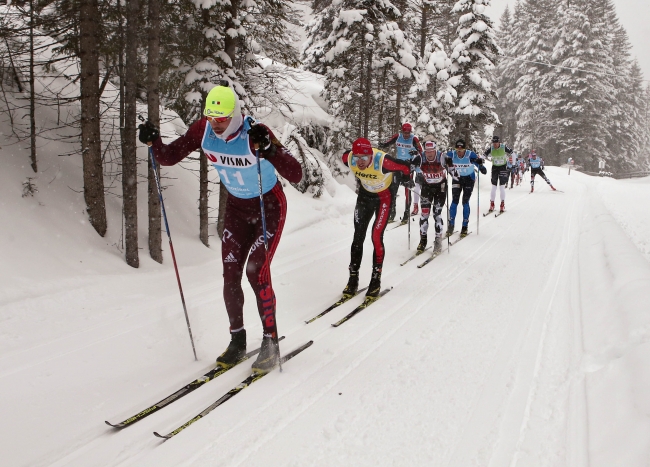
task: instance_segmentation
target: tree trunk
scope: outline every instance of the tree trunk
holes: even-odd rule
[[[208,228],[209,224],[208,209],[208,199],[209,195],[208,180],[208,163],[207,158],[202,150],[200,152],[200,193],[199,202],[200,224],[200,240],[205,246],[209,246],[209,233]]]
[[[397,87],[396,98],[395,122],[395,132],[399,132],[401,129],[401,111],[402,89],[402,81],[400,78],[396,78],[396,83]]]
[[[427,21],[428,5],[423,2],[422,7],[421,14],[420,37],[420,57],[423,58],[426,45],[427,31]]]
[[[125,77],[125,124],[123,132],[122,149],[122,177],[126,254],[126,263],[135,268],[139,267],[137,216],[137,174],[136,143],[136,119],[137,65],[137,29],[139,22],[139,0],[127,0],[126,52]]]
[[[370,95],[371,91],[372,77],[372,72],[371,68],[372,62],[372,49],[368,49],[368,56],[366,66],[366,74],[365,78],[366,80],[364,96],[365,107],[363,127],[363,137],[368,138],[369,131],[370,109],[372,100]]]
[[[97,0],[80,0],[79,5],[80,20],[79,25],[80,84],[81,104],[81,141],[84,187],[84,197],[90,222],[100,236],[104,236],[107,230],[102,163],[99,104],[99,57],[97,43],[97,34],[100,17]]]
[[[160,128],[160,115],[159,76],[160,54],[160,18],[161,0],[149,0],[148,8],[149,24],[147,78],[147,90],[148,118],[156,127]],[[159,264],[163,262],[161,243],[161,209],[153,166],[150,157],[148,157],[148,241],[150,257]]]
[[[227,9],[230,14],[227,18],[226,16],[224,31],[224,50],[230,59],[232,68],[234,69],[236,64],[235,61],[238,41],[239,37],[232,37],[225,32],[231,29],[236,29],[239,27],[234,23],[237,19],[240,4],[240,0],[230,0],[230,8]],[[223,184],[220,184],[219,189],[219,205],[218,214],[217,231],[219,238],[222,238],[224,229],[226,201],[228,196],[228,192]],[[207,211],[205,215],[206,223],[207,221]],[[207,197],[206,199],[206,210],[207,208]],[[201,230],[203,227],[201,224]]]
[[[36,134],[35,111],[35,91],[34,86],[35,82],[34,57],[34,0],[30,0],[30,21],[29,25],[30,59],[30,72],[29,76],[30,82],[30,154],[31,166],[34,172],[37,173],[36,144]]]

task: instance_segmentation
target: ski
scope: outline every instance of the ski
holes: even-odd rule
[[[392,290],[392,287],[387,289],[382,290],[377,297],[366,297],[363,303],[353,310],[347,315],[343,318],[337,322],[332,324],[333,327],[337,327],[339,326],[374,303],[386,294]]]
[[[345,295],[340,299],[332,305],[314,317],[309,320],[305,321],[306,325],[314,321],[328,313],[335,308],[345,303],[353,298],[360,293],[368,289],[365,287],[356,292],[354,295]]]
[[[493,212],[495,211],[493,210],[489,210],[488,212],[483,214],[483,217],[486,217],[487,216]]]
[[[428,258],[422,263],[417,266],[419,268],[421,268],[425,266],[435,259],[436,258],[443,252],[441,251],[439,252],[435,252],[431,254],[429,258]],[[450,243],[450,247],[452,244],[453,243]]]
[[[473,232],[471,231],[470,231],[464,236],[458,236],[460,237],[450,243],[450,246],[452,246],[459,242],[460,241],[465,238]]]
[[[120,429],[129,426],[146,417],[187,395],[203,385],[219,376],[246,360],[256,355],[260,352],[260,348],[253,350],[245,355],[231,367],[225,368],[219,365],[202,376],[183,387],[164,399],[158,402],[121,422],[115,424],[105,421],[106,424],[114,428]],[[279,340],[285,339],[283,335]]]
[[[405,261],[404,262],[399,265],[402,266],[403,266],[417,257],[424,253],[424,251],[426,251],[432,248],[432,246],[428,247],[424,250],[420,252],[417,252]]]
[[[395,226],[388,230],[394,230],[400,227],[408,224],[408,222],[401,221],[398,225]]]
[[[169,433],[165,435],[162,435],[157,432],[152,433],[157,437],[165,439],[169,439],[176,435],[183,430],[195,422],[204,417],[219,406],[226,402],[246,388],[266,375],[270,373],[257,373],[253,372],[252,374],[200,413],[185,423]],[[289,353],[281,357],[281,363],[283,364],[303,351],[312,345],[314,341],[310,341],[295,349]]]
[[[499,213],[495,214],[495,217],[498,217],[506,212],[507,211],[500,211]]]

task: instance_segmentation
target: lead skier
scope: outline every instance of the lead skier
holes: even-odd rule
[[[242,114],[240,102],[235,92],[228,86],[216,86],[208,93],[202,118],[192,124],[186,133],[169,144],[164,144],[159,137],[159,130],[150,122],[140,126],[139,140],[151,146],[157,161],[164,166],[173,166],[200,148],[218,172],[221,182],[228,191],[225,212],[225,222],[221,248],[224,280],[223,296],[230,323],[231,341],[226,350],[217,359],[217,365],[228,368],[236,364],[246,353],[246,332],[243,319],[244,296],[241,284],[244,266],[249,282],[255,293],[258,310],[263,326],[263,339],[260,353],[251,368],[261,374],[269,371],[278,363],[277,334],[275,323],[275,297],[270,274],[270,263],[280,241],[286,217],[287,201],[276,175],[276,169],[288,182],[297,183],[303,178],[300,164],[277,139],[269,128],[250,117]],[[260,156],[262,186],[269,251],[267,264],[262,226],[256,150]]]
[[[354,214],[354,233],[351,249],[351,258],[349,268],[349,280],[343,292],[344,297],[357,294],[359,279],[359,271],[363,254],[363,246],[368,226],[374,214],[375,220],[372,228],[373,256],[373,264],[371,280],[365,297],[378,298],[381,286],[381,275],[385,251],[383,240],[384,232],[388,221],[391,205],[394,200],[394,193],[391,189],[394,183],[394,174],[399,173],[406,179],[405,186],[412,189],[414,185],[410,177],[410,161],[403,161],[395,159],[380,150],[373,148],[370,142],[364,138],[359,138],[353,142],[352,150],[343,154],[342,159],[343,163],[349,167],[360,183]]]

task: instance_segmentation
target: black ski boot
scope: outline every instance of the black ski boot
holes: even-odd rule
[[[421,236],[421,239],[419,244],[417,248],[417,253],[422,253],[425,251],[427,243],[427,236]]]
[[[264,334],[261,349],[255,362],[253,363],[252,368],[253,372],[260,374],[264,374],[270,372],[274,367],[278,365],[279,361],[278,347],[272,336]]]
[[[446,233],[446,237],[450,237],[453,234],[454,230],[454,224],[450,223],[449,222],[448,228]]]
[[[378,298],[381,288],[381,274],[382,270],[380,266],[374,266],[371,276],[371,280],[367,290],[366,297]]]
[[[220,355],[216,360],[218,365],[224,368],[229,368],[235,365],[246,353],[246,330],[244,329],[231,334],[231,341],[225,352]]]
[[[350,269],[349,281],[343,291],[343,296],[353,296],[357,293],[359,281],[359,271],[354,271]]]
[[[460,236],[460,238],[463,238],[467,236],[468,234],[468,226],[464,225],[463,225],[461,229]]]

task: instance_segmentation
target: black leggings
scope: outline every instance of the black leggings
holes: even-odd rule
[[[531,168],[531,186],[534,186],[534,179],[536,175],[539,175],[546,181],[548,185],[552,185],[551,182],[545,174],[541,168]]]
[[[388,220],[390,209],[393,199],[392,191],[389,187],[376,195],[368,195],[364,193],[359,194],[355,208],[354,217],[354,234],[351,249],[350,271],[358,271],[361,264],[363,253],[363,246],[370,220],[375,216],[375,221],[372,228],[372,240],[374,249],[373,254],[373,266],[381,267],[385,256],[385,251],[383,241],[383,236]]]
[[[429,225],[429,216],[431,211],[433,211],[433,217],[435,224],[436,237],[442,236],[443,220],[441,214],[446,201],[447,185],[446,181],[443,182],[435,184],[423,184],[421,190],[421,206],[420,229],[420,233],[422,237],[427,237]]]
[[[502,166],[492,166],[491,177],[491,181],[492,185],[496,186],[500,183],[503,186],[507,186],[508,180],[510,175],[510,171],[505,164]]]

